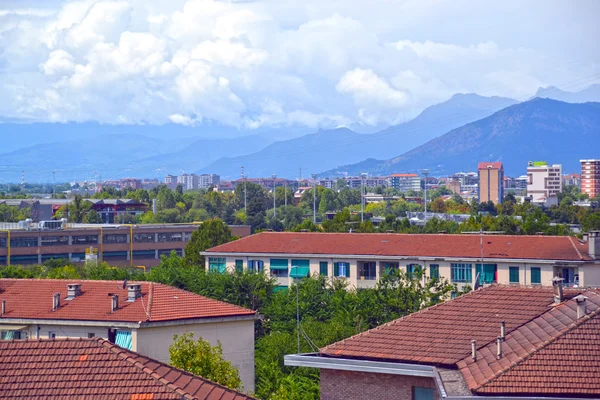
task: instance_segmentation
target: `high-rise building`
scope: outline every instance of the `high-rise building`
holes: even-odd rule
[[[419,192],[421,189],[421,179],[418,174],[412,173],[401,173],[397,174],[393,174],[389,176],[389,186],[395,189],[405,192],[410,190]]]
[[[557,196],[562,189],[562,166],[559,164],[550,165],[544,161],[528,162],[527,174],[528,178],[527,187],[527,195],[532,203],[536,203],[548,205],[557,204]]]
[[[580,160],[582,172],[581,173],[581,193],[588,194],[590,198],[596,197],[600,197],[600,159],[589,159],[587,160]]]
[[[502,162],[481,162],[478,164],[479,186],[479,194],[478,198],[480,203],[491,201],[495,204],[501,203],[504,197],[504,171]]]
[[[217,185],[220,181],[220,176],[216,174],[201,174],[199,178],[199,188],[209,188],[209,187]]]

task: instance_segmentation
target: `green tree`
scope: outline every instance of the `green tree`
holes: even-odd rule
[[[199,254],[205,250],[231,241],[235,239],[231,232],[229,226],[219,219],[214,219],[203,222],[196,231],[193,232],[190,240],[185,249],[185,262],[189,265],[205,266],[205,262],[204,257]]]
[[[182,369],[233,389],[241,389],[242,385],[238,370],[229,362],[223,359],[221,343],[219,342],[217,346],[211,346],[209,342],[201,338],[194,342],[194,334],[190,332],[179,336],[175,334],[173,344],[169,347],[170,360],[170,364],[177,368]]]

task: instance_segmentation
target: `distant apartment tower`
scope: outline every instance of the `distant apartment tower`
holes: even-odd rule
[[[209,188],[209,187],[218,185],[220,181],[220,176],[216,174],[201,174],[199,178],[199,188]]]
[[[421,191],[421,180],[418,174],[410,173],[399,173],[390,175],[389,180],[389,186],[400,191],[405,192],[410,190],[415,191]]]
[[[142,188],[142,183],[141,179],[131,178],[125,178],[120,180],[122,181],[120,183],[121,189],[130,188],[137,190]]]
[[[166,175],[164,179],[164,184],[168,186],[170,188],[174,190],[177,184],[177,176],[173,175]]]
[[[479,194],[478,198],[480,203],[491,201],[495,204],[501,203],[504,197],[504,173],[503,164],[500,162],[480,162],[478,165],[479,187]]]
[[[557,204],[557,196],[562,189],[562,167],[560,164],[550,165],[543,161],[528,162],[527,174],[528,178],[527,187],[527,195],[532,203],[548,205]]]
[[[452,192],[452,193],[460,195],[461,193],[461,181],[457,179],[449,179],[446,183],[446,188]]]
[[[582,172],[581,173],[581,192],[588,195],[591,198],[600,196],[600,159],[589,159],[587,160],[580,160]]]
[[[183,190],[195,190],[199,188],[199,179],[198,175],[194,174],[184,174],[182,175],[177,177],[177,184],[182,186]]]

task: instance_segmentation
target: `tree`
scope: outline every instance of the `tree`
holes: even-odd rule
[[[102,220],[100,214],[96,211],[92,209],[83,217],[83,222],[86,223],[93,224],[97,224],[102,223]]]
[[[200,252],[212,247],[229,242],[235,239],[232,235],[229,226],[219,219],[214,219],[203,222],[196,231],[194,231],[188,244],[185,249],[185,262],[189,265],[197,265],[201,266],[205,265],[204,257],[200,255]]]
[[[217,346],[211,346],[209,342],[201,338],[194,342],[194,334],[190,332],[179,336],[174,334],[174,343],[169,347],[170,360],[170,364],[177,368],[182,369],[233,389],[241,389],[242,385],[238,370],[229,362],[223,359],[221,343],[219,342]]]

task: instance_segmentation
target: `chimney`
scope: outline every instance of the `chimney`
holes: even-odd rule
[[[476,347],[476,340],[472,340],[471,343],[472,360],[475,362],[476,360],[477,362]]]
[[[505,321],[501,321],[500,330],[500,337],[503,341],[505,339],[506,335],[506,325]]]
[[[66,300],[73,300],[73,299],[81,294],[81,286],[80,282],[75,284],[67,284],[67,296]]]
[[[497,357],[498,359],[502,358],[502,343],[503,339],[499,336],[497,338]]]
[[[554,303],[557,305],[563,302],[563,283],[564,279],[556,276],[552,279],[552,283],[554,292]]]
[[[579,319],[587,315],[587,297],[584,296],[580,294],[574,298],[576,302],[577,306],[577,319]]]
[[[111,297],[111,313],[116,311],[118,308],[119,307],[118,302],[118,295],[116,294],[112,294]]]
[[[594,259],[600,259],[600,231],[596,230],[597,231],[590,231],[588,237],[588,252],[590,257]]]
[[[2,300],[1,305],[1,314],[3,317],[6,313],[6,300]]]
[[[60,293],[58,292],[53,295],[53,302],[52,311],[53,311],[57,310],[60,306]]]
[[[128,296],[127,301],[129,302],[133,302],[139,297],[141,297],[141,284],[128,284],[127,286],[128,292]]]

